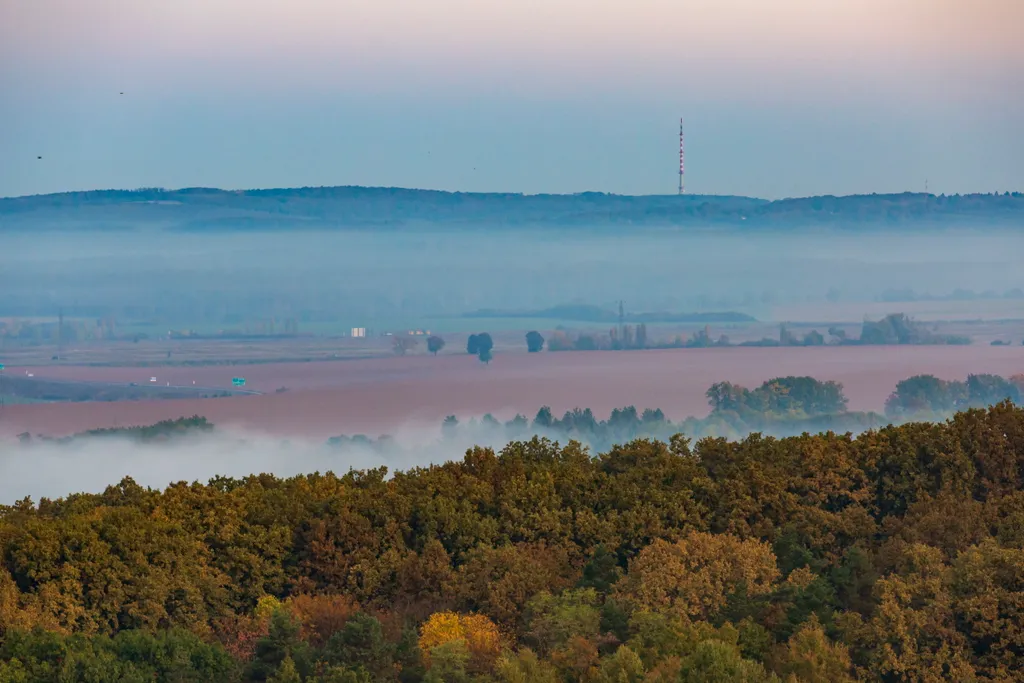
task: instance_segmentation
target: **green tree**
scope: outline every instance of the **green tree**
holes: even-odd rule
[[[490,334],[485,332],[476,335],[476,352],[482,362],[488,363],[492,357],[492,352],[494,344]]]
[[[530,331],[526,333],[526,340],[528,352],[533,353],[540,352],[543,348],[545,340],[543,336],[538,331]]]
[[[308,644],[300,638],[300,623],[284,609],[276,608],[271,615],[268,634],[257,642],[253,660],[249,665],[247,675],[253,680],[260,681],[269,680],[280,671],[286,660],[291,662],[293,667],[298,666],[305,672],[310,662],[310,652]]]
[[[336,632],[328,641],[323,654],[325,660],[333,665],[340,665],[352,668],[363,667],[378,680],[392,670],[394,658],[394,646],[386,640],[381,623],[376,617],[363,613],[359,613],[352,617],[341,631]]]
[[[453,640],[434,647],[430,651],[430,666],[424,679],[424,683],[467,683],[471,680],[466,668],[470,659],[470,653],[464,640]]]
[[[802,342],[804,346],[822,346],[825,342],[824,336],[816,330],[812,330],[805,335]]]
[[[593,554],[584,567],[582,577],[578,585],[579,588],[592,588],[599,594],[604,595],[610,592],[615,583],[620,579],[623,573],[614,554],[608,551],[605,545],[599,544],[594,550]]]
[[[1016,403],[1020,403],[1021,395],[1017,386],[1000,376],[989,374],[970,374],[967,379],[966,384],[968,404],[973,407],[986,407],[994,405],[1002,401],[1007,400]]]
[[[540,654],[547,654],[566,645],[572,637],[580,637],[594,640],[600,635],[601,615],[599,598],[596,591],[590,587],[576,590],[568,590],[557,596],[545,591],[531,598],[526,607],[527,632],[529,640]]]
[[[778,652],[776,671],[784,677],[792,676],[801,683],[853,683],[852,663],[845,645],[832,643],[816,619],[812,619],[791,636],[785,647]]]
[[[371,674],[364,669],[360,668],[354,669],[342,666],[329,666],[317,675],[315,679],[318,683],[375,683]]]
[[[544,660],[539,659],[535,653],[528,649],[521,649],[515,654],[508,654],[498,663],[497,672],[498,680],[502,683],[561,683],[557,670]]]
[[[547,429],[553,427],[554,419],[550,407],[544,406],[539,409],[533,421],[533,425],[535,429]]]
[[[878,607],[863,633],[869,675],[880,680],[891,679],[925,681],[955,680],[970,681],[976,678],[965,637],[957,628],[951,592],[953,573],[945,563],[939,550],[920,544],[908,546],[897,560],[897,571],[877,582],[874,590]]]
[[[433,335],[428,337],[427,344],[428,351],[432,354],[436,356],[438,352],[444,348],[445,344],[445,340],[439,336]]]
[[[598,676],[599,683],[641,683],[645,676],[645,669],[641,660],[629,647],[623,645],[618,648],[613,655],[606,657],[601,663]]]
[[[290,656],[286,656],[279,667],[276,673],[268,679],[268,683],[301,683],[302,679],[297,670],[294,662]]]
[[[736,646],[719,640],[706,640],[698,645],[694,653],[684,660],[680,682],[685,683],[781,683],[777,676],[766,671],[760,663],[744,659]]]
[[[885,414],[892,418],[912,417],[916,415],[927,416],[947,413],[966,403],[968,397],[966,384],[959,382],[949,382],[930,375],[917,375],[898,382],[895,390],[885,403]]]
[[[397,334],[393,336],[393,350],[396,355],[404,355],[408,352],[413,350],[419,345],[419,340],[411,336]]]

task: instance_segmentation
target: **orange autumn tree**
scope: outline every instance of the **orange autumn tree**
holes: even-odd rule
[[[247,661],[252,658],[258,641],[268,635],[271,617],[278,610],[282,609],[282,604],[275,596],[263,595],[257,600],[257,604],[249,614],[230,614],[216,621],[213,629],[219,641],[232,656],[239,661]]]
[[[302,637],[316,647],[323,647],[334,633],[342,630],[350,619],[360,610],[359,604],[349,596],[339,595],[321,595],[299,594],[289,598],[283,606],[300,622]]]
[[[469,655],[468,668],[473,671],[480,672],[492,669],[501,651],[501,638],[498,628],[488,617],[478,614],[462,614],[446,611],[433,614],[421,627],[418,643],[425,664],[429,669],[431,651],[439,647],[460,641],[464,643]]]

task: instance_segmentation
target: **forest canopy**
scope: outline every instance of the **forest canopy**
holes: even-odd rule
[[[264,474],[148,489],[127,478],[103,491],[0,508],[0,681],[126,680],[199,681],[841,681],[1020,680],[1024,571],[1024,411],[1004,401],[988,409],[967,409],[943,423],[909,423],[852,434],[825,433],[787,437],[636,439],[595,454],[573,440],[563,445],[541,438],[513,442],[501,450],[470,448],[461,460],[391,473],[384,468],[281,478]],[[835,394],[815,390],[800,404],[835,407]]]

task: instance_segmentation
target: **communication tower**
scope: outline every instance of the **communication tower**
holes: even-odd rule
[[[678,194],[681,195],[684,193],[684,175],[685,171],[684,158],[684,139],[683,118],[680,119],[679,142],[679,175]]]

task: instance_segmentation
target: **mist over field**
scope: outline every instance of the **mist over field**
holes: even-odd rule
[[[160,489],[180,481],[204,483],[218,476],[240,478],[265,472],[280,477],[331,471],[342,476],[347,471],[387,467],[390,473],[461,459],[467,450],[477,446],[500,450],[512,440],[488,429],[470,427],[456,434],[442,436],[439,427],[410,424],[392,431],[387,440],[348,441],[338,446],[300,436],[285,438],[234,428],[218,428],[213,432],[184,434],[167,441],[145,442],[123,436],[80,437],[70,441],[34,441],[28,444],[0,443],[0,505],[9,505],[29,495],[32,499],[65,497],[75,493],[98,493],[128,476],[143,486]],[[528,440],[536,436],[566,443],[559,433],[537,429],[526,429],[516,440]],[[585,438],[576,438],[590,448]]]
[[[1024,300],[1018,255],[1024,252],[1024,234],[1011,228],[1024,203],[1019,195],[974,195],[954,200],[924,194],[771,201],[737,197],[669,197],[470,195],[382,189],[307,188],[236,193],[210,190],[103,192],[0,200],[2,253],[0,318],[114,318],[126,340],[133,331],[244,329],[252,320],[295,320],[305,334],[337,334],[358,326],[380,330],[431,326],[439,333],[528,324],[518,319],[463,319],[473,311],[528,312],[569,303],[593,304],[612,312],[623,299],[629,312],[740,312],[765,321],[776,320],[779,307],[812,303],[811,312],[844,305],[848,321],[857,323],[871,301],[901,302],[916,295],[946,296],[959,291],[993,299]],[[501,360],[482,377],[458,358],[431,360],[430,367],[378,365],[314,370],[308,381],[300,381],[301,366],[290,366],[268,379],[257,366],[244,372],[268,402],[203,404],[217,423],[222,405],[240,427],[162,445],[111,438],[4,448],[0,470],[0,498],[9,502],[25,495],[59,496],[82,490],[97,491],[127,475],[148,486],[267,471],[279,475],[386,465],[394,471],[457,458],[473,444],[501,448],[509,440],[495,432],[467,430],[442,440],[436,425],[409,426],[425,409],[482,412],[498,402],[572,406],[592,398],[603,409],[643,398],[669,410],[678,409],[682,385],[719,382],[755,357],[741,358],[722,358],[710,376],[675,356],[622,356],[621,378],[613,382],[610,360],[576,370],[570,357]],[[302,427],[281,427],[292,418],[334,420],[334,410],[354,425],[373,395],[373,420],[387,420],[390,444],[327,446]],[[889,391],[892,375],[869,349],[834,370],[848,375],[857,402],[871,375],[871,393]],[[975,350],[969,359],[937,356],[920,367],[928,372],[1002,370],[1013,360]],[[188,368],[152,370],[164,383],[214,385]],[[93,418],[97,427],[152,406],[155,422],[160,404],[128,403]],[[784,373],[821,374],[821,358],[800,350]],[[781,356],[762,355],[743,381],[781,368]],[[126,383],[150,375],[104,369],[94,379]],[[72,364],[36,369],[41,376],[76,372]],[[424,383],[387,389],[392,378],[424,377]],[[33,339],[18,338],[5,350],[31,348]],[[306,395],[314,387],[337,388],[336,394]],[[239,419],[264,404],[260,418]],[[273,425],[275,437],[251,430]],[[913,363],[927,358],[922,350],[913,350]],[[600,374],[614,390],[592,382]],[[463,342],[451,335],[449,353]],[[27,420],[35,406],[20,406]]]
[[[706,436],[725,436],[739,441],[753,434],[779,439],[826,431],[856,436],[868,430],[906,421],[873,412],[844,412],[807,416],[794,420],[770,420],[745,426],[735,414],[714,413],[706,419],[688,417],[675,422],[657,409],[615,409],[606,421],[578,408],[559,416],[544,406],[533,420],[519,415],[504,424],[489,414],[452,416],[440,426],[408,421],[382,435],[339,435],[324,441],[301,435],[283,436],[249,428],[204,425],[157,439],[138,438],[139,433],[84,434],[64,439],[31,439],[17,444],[12,440],[0,441],[0,505],[9,505],[28,496],[34,500],[63,497],[77,493],[98,493],[127,476],[142,486],[160,489],[181,481],[205,483],[216,477],[242,478],[263,473],[283,478],[327,471],[342,475],[350,470],[388,469],[388,474],[460,460],[469,449],[489,448],[499,452],[511,443],[539,438],[563,445],[575,440],[595,456],[639,439],[671,441],[677,434],[694,443]],[[929,410],[914,414],[914,422],[939,422],[951,417],[951,411]],[[998,392],[984,403],[993,404],[1002,398]]]
[[[203,483],[216,476],[243,477],[253,474],[270,473],[284,477],[305,473],[333,471],[342,474],[352,468],[358,469],[385,466],[392,470],[424,465],[458,457],[462,452],[440,447],[435,429],[432,439],[423,431],[421,446],[407,453],[382,453],[372,448],[355,445],[338,450],[304,438],[286,439],[222,429],[214,433],[187,435],[165,443],[142,443],[123,437],[83,439],[68,443],[39,442],[28,445],[0,445],[0,505],[8,505],[29,495],[34,499],[63,497],[73,493],[97,493],[128,475],[142,486],[161,488],[178,481],[199,481]]]
[[[23,445],[0,445],[0,505],[10,505],[28,496],[36,502],[43,497],[52,499],[78,493],[99,493],[127,476],[143,486],[161,489],[180,481],[205,483],[218,476],[237,478],[263,473],[284,477],[330,471],[340,475],[352,469],[358,470],[387,467],[389,473],[461,459],[467,450],[475,446],[500,450],[511,441],[485,429],[473,429],[442,439],[437,428],[409,427],[397,430],[391,443],[351,443],[335,446],[301,437],[287,439],[233,429],[219,429],[212,433],[184,435],[166,442],[142,442],[118,436],[85,438],[69,442],[39,442]],[[516,440],[528,440],[536,436],[566,443],[557,433],[530,428]],[[585,438],[578,438],[586,447],[592,447]]]
[[[37,233],[17,231],[3,234],[3,266],[0,270],[0,316],[53,317],[61,307],[68,316],[116,316],[119,323],[147,319],[174,326],[230,327],[254,318],[296,318],[303,324],[334,323],[344,326],[415,325],[418,318],[455,317],[477,309],[538,309],[574,301],[611,307],[622,298],[630,311],[741,311],[769,321],[773,305],[810,302],[871,301],[897,290],[945,296],[959,288],[998,297],[1021,287],[1017,255],[1024,252],[1024,235],[998,230],[945,229],[936,231],[853,234],[829,229],[740,233],[709,228],[572,231],[557,227],[526,230],[483,224],[462,230],[430,228],[396,231],[263,231],[251,233],[134,231]]]

